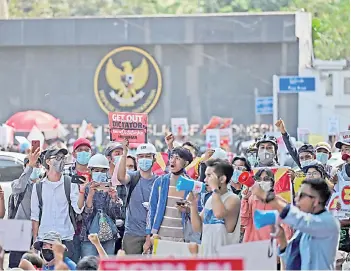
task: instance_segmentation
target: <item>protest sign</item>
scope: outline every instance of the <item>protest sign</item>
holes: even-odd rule
[[[233,136],[232,129],[230,128],[223,128],[225,129],[220,129],[220,140],[221,144],[226,145],[232,145],[233,143]]]
[[[109,122],[111,142],[112,141],[122,142],[124,139],[128,139],[129,143],[147,143],[147,130],[148,118],[147,114],[143,113],[116,112],[109,112]]]
[[[289,176],[288,175],[288,171],[289,167],[272,167],[270,168],[274,174],[275,182],[274,189],[275,193],[283,198],[288,202],[291,203],[292,201],[291,181]],[[254,175],[259,170],[264,168],[262,168],[258,167],[253,169]]]
[[[350,130],[346,130],[348,131],[340,132],[339,137],[339,141],[347,143],[350,143]]]
[[[212,259],[196,258],[169,258],[165,259],[161,258],[150,258],[120,257],[118,258],[102,258],[100,261],[100,265],[98,270],[131,270],[135,271],[140,270],[184,270],[225,270],[243,270],[243,259],[230,257],[226,258],[216,258]]]
[[[207,129],[206,132],[206,146],[213,149],[215,148],[219,148],[220,146],[220,130],[218,129]]]
[[[187,118],[172,118],[171,121],[171,130],[173,135],[176,136],[187,136],[189,133],[189,127]]]

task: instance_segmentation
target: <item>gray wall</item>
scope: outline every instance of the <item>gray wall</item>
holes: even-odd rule
[[[101,59],[112,49],[125,45],[133,45],[144,49],[152,55],[160,65],[163,78],[163,90],[160,100],[149,116],[149,122],[157,124],[168,124],[171,117],[188,117],[190,124],[206,124],[211,116],[233,117],[236,124],[272,123],[272,115],[255,118],[254,88],[258,88],[259,96],[272,96],[272,74],[297,75],[299,68],[299,41],[295,35],[295,14],[279,15],[272,15],[173,17],[151,17],[107,19],[69,19],[0,21],[0,123],[5,121],[9,116],[18,111],[33,109],[43,110],[61,119],[62,123],[80,123],[84,119],[95,124],[107,124],[107,116],[100,108],[94,96],[93,81],[96,68]],[[293,94],[280,98],[280,116],[286,120],[289,129],[294,135],[297,127],[297,96]]]

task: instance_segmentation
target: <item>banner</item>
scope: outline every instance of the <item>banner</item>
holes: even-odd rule
[[[129,139],[129,143],[147,143],[147,132],[148,118],[147,114],[143,113],[116,112],[109,112],[109,124],[111,141],[115,141],[120,142],[125,139]]]
[[[100,259],[100,265],[98,270],[131,270],[135,271],[140,270],[185,270],[244,270],[244,266],[243,259],[230,257],[226,258],[202,259],[204,258],[172,258],[164,259],[152,258],[120,257],[118,258],[104,258]]]
[[[277,270],[277,260],[276,241],[265,240],[263,241],[259,241],[244,243],[236,244],[227,246],[223,246],[219,251],[219,255],[222,257],[226,257],[241,258],[244,260],[244,270]]]
[[[289,176],[287,175],[289,167],[272,167],[270,168],[274,174],[275,178],[275,182],[274,189],[275,193],[286,200],[287,202],[291,203],[292,201],[291,181]],[[262,167],[258,167],[253,169],[255,175],[257,171],[261,169],[265,169]]]
[[[172,118],[171,121],[171,131],[174,136],[185,136],[189,135],[189,127],[187,118]]]
[[[306,178],[304,173],[300,170],[296,170],[298,171],[295,171],[295,178],[293,183],[294,185],[294,190],[295,194],[298,192],[304,179]]]

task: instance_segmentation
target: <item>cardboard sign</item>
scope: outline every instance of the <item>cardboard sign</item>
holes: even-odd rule
[[[212,148],[212,149],[221,147],[220,146],[220,130],[218,129],[207,129],[206,132],[206,144],[207,148]]]
[[[274,190],[276,194],[283,198],[288,202],[291,203],[292,201],[291,181],[289,176],[287,175],[289,167],[272,167],[270,168],[273,172],[275,177],[275,181]],[[254,175],[260,169],[264,169],[259,167],[258,167],[253,169]]]
[[[230,257],[226,258],[203,259],[201,258],[173,258],[169,259],[149,258],[132,258],[134,257],[126,258],[121,257],[112,259],[105,258],[101,258],[98,270],[131,270],[135,271],[140,270],[204,270],[244,270],[244,266],[243,259]]]
[[[143,113],[116,112],[109,112],[109,122],[111,141],[115,141],[120,142],[125,139],[129,139],[129,143],[147,143],[147,130],[148,118],[147,114]]]
[[[189,133],[189,127],[187,118],[172,118],[171,121],[171,130],[173,135],[176,136],[187,136]]]
[[[304,179],[306,178],[304,173],[300,170],[296,170],[298,171],[295,171],[294,188],[295,195],[298,192]]]

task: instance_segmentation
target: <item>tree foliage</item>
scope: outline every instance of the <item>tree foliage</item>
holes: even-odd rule
[[[313,40],[315,56],[321,59],[349,59],[350,39],[350,26],[349,22],[350,6],[350,0],[11,0],[9,3],[9,13],[11,18],[56,17],[89,16],[110,16],[127,15],[178,14],[211,13],[246,12],[275,11],[299,11],[303,10],[312,13],[313,17]]]

